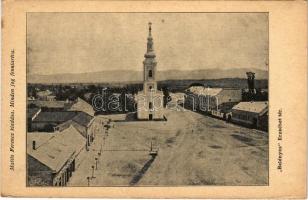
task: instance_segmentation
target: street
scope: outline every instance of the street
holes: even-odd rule
[[[69,186],[120,186],[168,186],[191,185],[268,185],[268,133],[242,127],[184,109],[177,110],[169,109],[164,111],[167,121],[146,121],[114,122],[108,131],[102,127],[98,131],[94,143],[84,157],[82,163],[74,173]],[[158,149],[158,155],[154,158],[149,155],[152,142]],[[98,153],[102,147],[102,152],[99,157]],[[97,170],[96,164],[97,157]]]

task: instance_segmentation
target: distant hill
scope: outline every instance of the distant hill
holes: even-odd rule
[[[143,71],[127,71],[114,70],[112,71],[105,71],[86,73],[82,73],[78,74],[74,73],[68,74],[41,75],[37,74],[29,74],[27,78],[28,83],[105,83],[128,82],[138,82],[143,80]],[[157,75],[158,81],[167,80],[191,80],[212,79],[235,78],[246,78],[246,71],[252,71],[256,73],[256,79],[268,79],[268,71],[256,69],[229,69],[225,70],[219,69],[206,69],[204,70],[184,70],[186,71],[176,70],[158,71]]]
[[[180,91],[188,88],[193,85],[201,85],[206,87],[221,88],[239,88],[243,89],[248,87],[247,83],[247,79],[241,78],[224,78],[220,79],[215,79],[195,80],[169,80],[159,81],[158,84],[158,88],[168,87],[170,91]],[[262,89],[268,88],[268,79],[259,79],[255,81],[255,88],[264,88]]]

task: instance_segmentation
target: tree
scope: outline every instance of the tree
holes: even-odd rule
[[[168,88],[164,86],[163,89],[162,87],[164,97],[163,98],[163,104],[165,108],[166,106],[172,99],[169,92]]]

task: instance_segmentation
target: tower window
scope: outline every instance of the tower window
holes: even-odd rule
[[[153,103],[151,102],[149,102],[149,109],[153,109]]]
[[[149,86],[149,90],[153,89],[152,88],[152,86]]]
[[[152,75],[152,70],[149,70],[149,75],[148,75],[151,79]]]

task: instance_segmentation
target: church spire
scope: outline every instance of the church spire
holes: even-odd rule
[[[156,56],[154,52],[152,33],[151,34],[152,29],[151,27],[152,23],[150,22],[148,23],[149,27],[149,34],[147,40],[147,51],[145,55],[145,58],[155,58]]]

